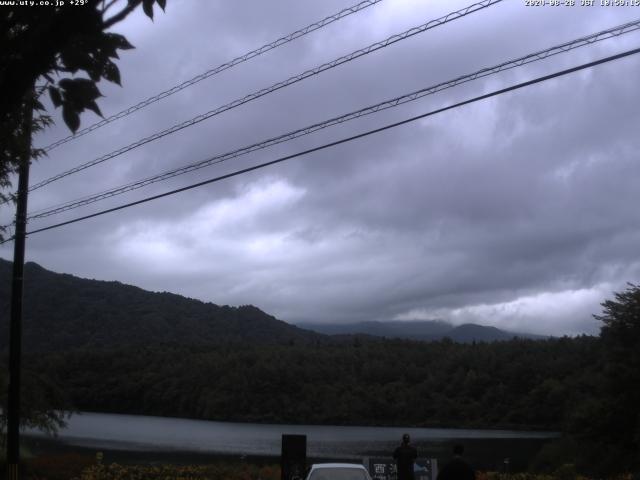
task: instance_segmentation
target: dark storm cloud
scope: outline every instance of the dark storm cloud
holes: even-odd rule
[[[640,236],[636,179],[640,175],[636,78],[640,62],[631,58],[439,115],[301,159],[159,201],[30,237],[28,255],[48,268],[94,278],[115,279],[151,289],[171,291],[217,303],[254,304],[287,321],[347,321],[387,319],[445,318],[458,323],[469,321],[543,333],[593,332],[597,326],[589,319],[603,299],[640,274],[635,248]],[[631,20],[637,15],[634,8],[528,8],[513,0],[453,22],[260,99],[32,193],[31,208],[41,208],[118,185],[208,157]],[[101,108],[107,115],[347,6],[350,2],[248,2],[169,2],[168,11],[152,23],[138,13],[119,28],[138,49],[124,54],[120,63],[124,88],[104,84]],[[193,87],[55,150],[33,168],[33,183],[317,65],[461,7],[467,2],[387,1]],[[634,46],[640,36],[633,34],[455,88],[395,109],[355,121],[58,217],[32,223],[34,228],[286,155]],[[61,123],[37,140],[42,146],[67,134]],[[88,113],[83,125],[95,120]]]

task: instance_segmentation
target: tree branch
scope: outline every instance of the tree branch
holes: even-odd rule
[[[120,0],[111,0],[105,7],[104,2],[104,0],[103,0],[103,4],[102,13],[103,15],[115,4]]]
[[[128,4],[128,6],[123,9],[112,17],[104,21],[104,28],[105,30],[109,28],[113,25],[123,20],[140,4],[142,0],[136,0]]]

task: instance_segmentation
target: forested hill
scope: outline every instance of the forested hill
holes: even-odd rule
[[[246,344],[277,344],[318,342],[323,335],[298,328],[281,321],[253,306],[230,307],[207,303],[166,292],[156,293],[121,283],[83,279],[71,275],[51,272],[29,261],[25,266],[25,280],[23,342],[26,351],[37,352],[61,351],[76,348],[92,349],[155,344],[176,344],[193,345],[216,344],[240,341]],[[9,307],[12,263],[0,258],[0,311],[9,312]],[[0,327],[1,350],[7,349],[8,323],[6,313]]]
[[[543,339],[547,337],[525,333],[505,331],[494,327],[469,324],[454,326],[447,322],[435,320],[427,321],[389,321],[383,322],[373,321],[344,324],[335,324],[299,323],[298,327],[329,335],[348,335],[361,334],[392,338],[407,339],[425,341],[438,341],[447,337],[456,342],[462,343],[479,342],[506,341],[515,337],[530,339]]]
[[[212,304],[166,292],[158,293],[113,281],[90,280],[50,271],[31,261],[25,264],[25,292],[23,334],[24,349],[28,352],[49,352],[80,348],[104,348],[162,344],[205,345],[241,342],[245,344],[257,344],[320,343],[349,341],[349,335],[362,335],[432,341],[448,337],[457,342],[509,340],[517,335],[522,338],[527,336],[488,327],[470,324],[454,327],[444,322],[365,322],[357,324],[293,325],[283,322],[253,306],[230,307]],[[0,309],[8,313],[12,263],[0,258]],[[7,349],[8,320],[0,323],[0,351]],[[332,340],[326,335],[335,335]]]

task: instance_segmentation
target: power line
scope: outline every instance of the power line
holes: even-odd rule
[[[619,59],[640,53],[640,47],[624,52],[540,77],[463,101],[391,124],[352,136],[267,162],[213,178],[163,193],[80,217],[74,219],[27,232],[27,235],[35,234],[92,218],[179,193],[236,176],[289,160],[368,136],[450,110],[479,101],[546,81]],[[13,240],[10,238],[2,242],[3,243]]]
[[[84,206],[184,174],[219,163],[281,143],[295,139],[338,124],[401,105],[455,86],[520,66],[528,64],[593,43],[625,34],[640,29],[640,19],[623,24],[583,37],[508,61],[425,88],[367,107],[275,137],[194,163],[105,191],[34,212],[27,218],[31,220],[46,217]]]
[[[334,14],[278,39],[211,69],[167,90],[159,93],[121,111],[95,123],[73,134],[63,138],[45,147],[44,150],[48,152],[61,145],[85,135],[90,132],[124,117],[172,95],[203,80],[208,78],[292,41],[378,3],[383,0],[366,0],[346,8]]]
[[[398,34],[393,35],[382,41],[375,43],[334,60],[316,67],[243,97],[186,121],[175,125],[169,128],[95,159],[37,183],[31,187],[30,191],[38,189],[53,182],[113,158],[143,145],[191,126],[229,110],[237,107],[273,92],[296,83],[325,71],[396,43],[418,34],[460,18],[503,1],[504,0],[485,0],[474,4]]]

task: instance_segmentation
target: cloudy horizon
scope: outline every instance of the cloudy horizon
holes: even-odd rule
[[[509,330],[551,335],[597,333],[600,303],[640,278],[639,150],[640,94],[633,79],[640,73],[640,59],[637,55],[469,105],[333,148],[136,207],[30,236],[27,240],[27,259],[53,271],[102,280],[116,280],[154,291],[168,291],[215,304],[252,304],[288,323],[443,319],[454,324],[477,323]],[[28,200],[31,212],[181,166],[639,18],[639,7],[526,7],[524,1],[507,0],[276,92],[33,192]],[[193,2],[169,0],[166,13],[156,12],[153,24],[139,11],[113,30],[126,36],[137,49],[123,52],[119,61],[123,87],[101,83],[100,109],[106,116],[357,2],[352,0],[252,2]],[[30,185],[151,134],[328,61],[473,3],[460,1],[387,0],[200,83],[132,115],[57,148],[32,166]],[[30,223],[31,230],[288,155],[540,76],[639,46],[640,32],[631,33],[468,83],[410,103],[80,209]],[[57,124],[36,138],[35,144],[42,147],[69,134],[57,110],[49,109]],[[0,258],[12,259],[12,243],[0,246]],[[85,113],[81,128],[100,119],[92,113]],[[0,210],[3,223],[11,222],[11,208]]]

